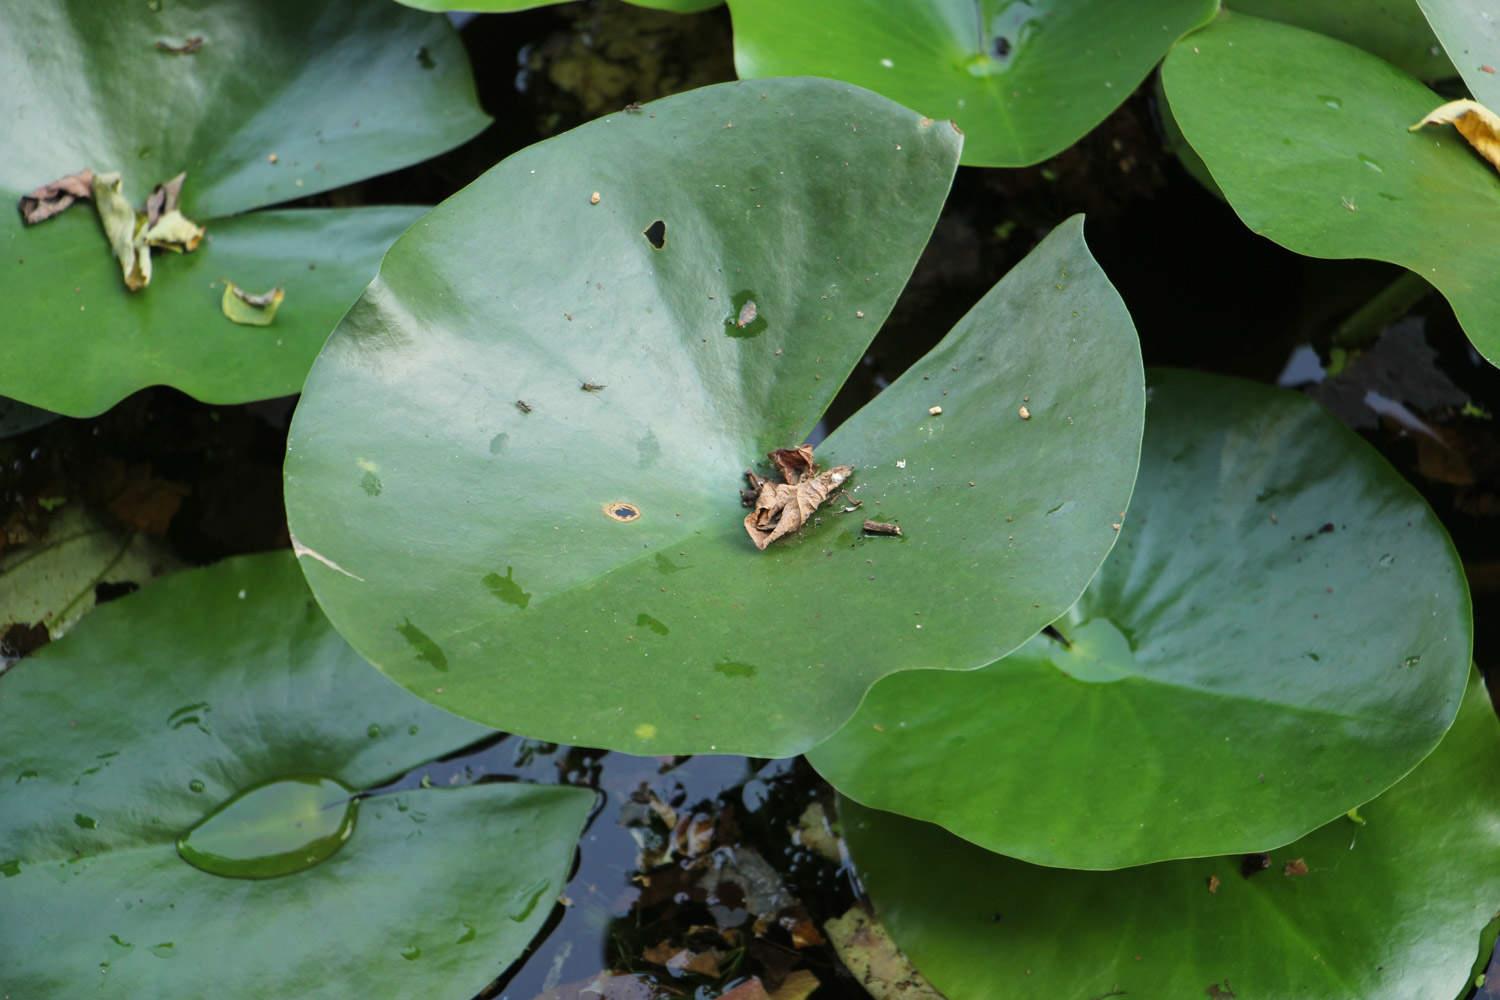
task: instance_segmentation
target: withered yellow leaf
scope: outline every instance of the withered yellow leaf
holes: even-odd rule
[[[145,217],[138,215],[122,193],[122,176],[117,172],[95,174],[91,185],[96,208],[112,251],[120,264],[126,287],[131,291],[137,291],[149,284],[151,277],[150,249],[144,237]]]
[[[145,238],[150,245],[177,253],[190,252],[197,249],[204,235],[204,229],[184,216],[178,208],[181,190],[186,177],[185,171],[157,186],[146,201]]]
[[[266,326],[271,324],[284,297],[284,290],[278,287],[261,294],[249,294],[231,281],[226,281],[221,305],[224,315],[234,323],[243,325]]]
[[[747,472],[754,496],[752,512],[745,517],[744,524],[748,534],[758,549],[763,551],[774,542],[801,529],[812,515],[854,472],[851,466],[843,465],[818,473],[813,462],[811,447],[804,445],[796,449],[779,449],[768,454],[786,482],[776,483]]]
[[[1468,141],[1470,145],[1495,167],[1500,170],[1500,117],[1478,102],[1466,99],[1453,101],[1443,104],[1411,127],[1410,131],[1415,131],[1427,125],[1451,124]]]

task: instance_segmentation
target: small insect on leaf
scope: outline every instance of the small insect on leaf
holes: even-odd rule
[[[224,315],[233,322],[241,325],[270,326],[284,297],[284,289],[277,287],[260,294],[250,294],[227,279],[221,305]]]
[[[1409,131],[1416,131],[1429,124],[1451,124],[1468,142],[1479,153],[1493,166],[1500,170],[1500,116],[1476,101],[1470,100],[1456,100],[1442,105],[1410,127]]]
[[[515,407],[523,414],[528,414],[532,412],[533,408],[523,400],[519,399],[515,401]]]
[[[593,383],[588,381],[585,381],[580,384],[580,390],[587,392],[598,392],[608,387],[606,385]]]

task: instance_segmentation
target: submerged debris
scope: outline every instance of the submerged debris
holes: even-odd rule
[[[794,449],[778,449],[768,454],[785,482],[778,483],[762,478],[752,471],[745,472],[750,489],[742,492],[742,498],[754,509],[744,519],[745,528],[757,548],[763,551],[775,541],[801,529],[812,515],[855,471],[850,465],[838,466],[820,473],[816,469],[811,446],[803,445]]]
[[[19,209],[25,225],[33,225],[46,220],[64,211],[78,200],[89,200],[92,196],[93,170],[84,169],[40,186],[19,199]]]
[[[248,293],[231,281],[226,280],[224,293],[221,305],[224,315],[233,322],[241,325],[266,326],[271,324],[284,297],[284,289],[277,287],[260,294]]]

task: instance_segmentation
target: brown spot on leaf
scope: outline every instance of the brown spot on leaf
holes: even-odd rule
[[[1216,894],[1222,882],[1217,875],[1210,875],[1207,880],[1207,889],[1210,894]]]
[[[640,509],[632,503],[617,501],[604,504],[602,509],[607,516],[616,521],[627,523],[639,519],[641,515]]]
[[[1306,876],[1309,872],[1309,868],[1304,859],[1299,857],[1285,864],[1283,870],[1284,877],[1299,877]]]

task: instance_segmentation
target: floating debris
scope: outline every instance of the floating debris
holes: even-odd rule
[[[224,315],[233,322],[241,325],[270,326],[284,298],[284,289],[277,287],[260,294],[248,293],[233,282],[226,279],[221,306]]]
[[[863,523],[863,532],[868,535],[889,536],[903,536],[902,528],[898,524],[891,522],[882,522],[867,519]]]

